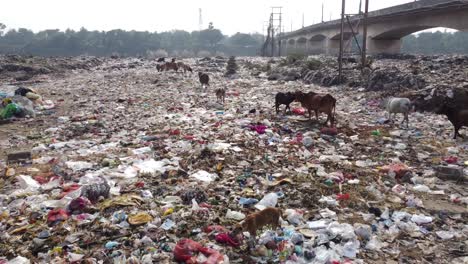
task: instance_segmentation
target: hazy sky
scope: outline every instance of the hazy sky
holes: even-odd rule
[[[297,29],[302,26],[302,15],[304,14],[305,26],[321,21],[321,4],[325,5],[324,20],[338,19],[341,11],[341,0],[189,0],[131,0],[2,0],[0,6],[0,22],[6,24],[8,28],[17,28],[22,27],[37,31],[45,29],[59,29],[64,30],[68,28],[79,30],[82,26],[89,30],[105,30],[118,29],[148,31],[166,31],[176,29],[183,29],[189,31],[198,30],[199,18],[199,8],[202,8],[203,28],[207,28],[208,22],[213,22],[215,27],[230,35],[239,32],[258,32],[262,33],[264,21],[268,20],[271,6],[283,6],[283,18],[286,32],[292,28]],[[414,1],[412,0],[370,0],[370,10],[374,10]],[[359,0],[346,0],[346,13],[357,13],[359,5]]]

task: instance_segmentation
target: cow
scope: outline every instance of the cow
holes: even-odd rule
[[[308,110],[309,115],[309,119],[311,119],[311,115],[312,109],[315,113],[316,119],[318,122],[318,113],[322,112],[327,114],[327,119],[323,125],[327,125],[327,124],[330,119],[330,124],[333,128],[335,121],[336,99],[329,94],[318,94],[314,92],[304,93],[300,91],[296,91],[295,96],[295,100],[301,103],[302,106]]]

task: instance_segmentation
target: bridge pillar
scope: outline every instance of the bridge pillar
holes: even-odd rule
[[[401,39],[378,39],[368,38],[368,45],[367,49],[369,54],[377,54],[381,53],[394,54],[400,53],[401,49],[402,42]]]
[[[325,54],[327,53],[326,48],[326,42],[325,40],[322,40],[318,41],[308,41],[308,54]]]
[[[286,54],[288,55],[296,52],[296,41],[294,40],[288,40],[287,43]]]

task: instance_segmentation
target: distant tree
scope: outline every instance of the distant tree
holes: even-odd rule
[[[228,43],[235,46],[244,46],[242,47],[249,46],[257,45],[259,44],[255,38],[253,38],[250,34],[240,33],[238,32],[232,36],[228,39]]]
[[[2,23],[0,23],[0,36],[2,36],[4,31],[6,27],[6,25]]]
[[[224,37],[220,30],[218,29],[207,29],[199,32],[198,39],[198,43],[200,43],[202,47],[206,48],[212,51],[216,51],[216,46]]]

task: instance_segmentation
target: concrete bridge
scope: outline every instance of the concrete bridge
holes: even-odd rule
[[[399,53],[401,48],[402,38],[410,34],[423,30],[438,27],[442,27],[454,29],[462,31],[468,31],[468,0],[422,0],[405,4],[370,12],[368,14],[368,25],[367,52],[371,54],[384,53]],[[338,54],[340,38],[341,20],[334,20],[327,22],[313,25],[291,32],[278,36],[281,43],[281,54],[301,53],[304,54]],[[353,37],[353,31],[358,35],[363,33],[362,15],[349,17],[350,23],[353,27],[352,31],[351,28],[346,21],[343,37],[345,41],[345,52],[350,50],[351,46],[350,43]]]

